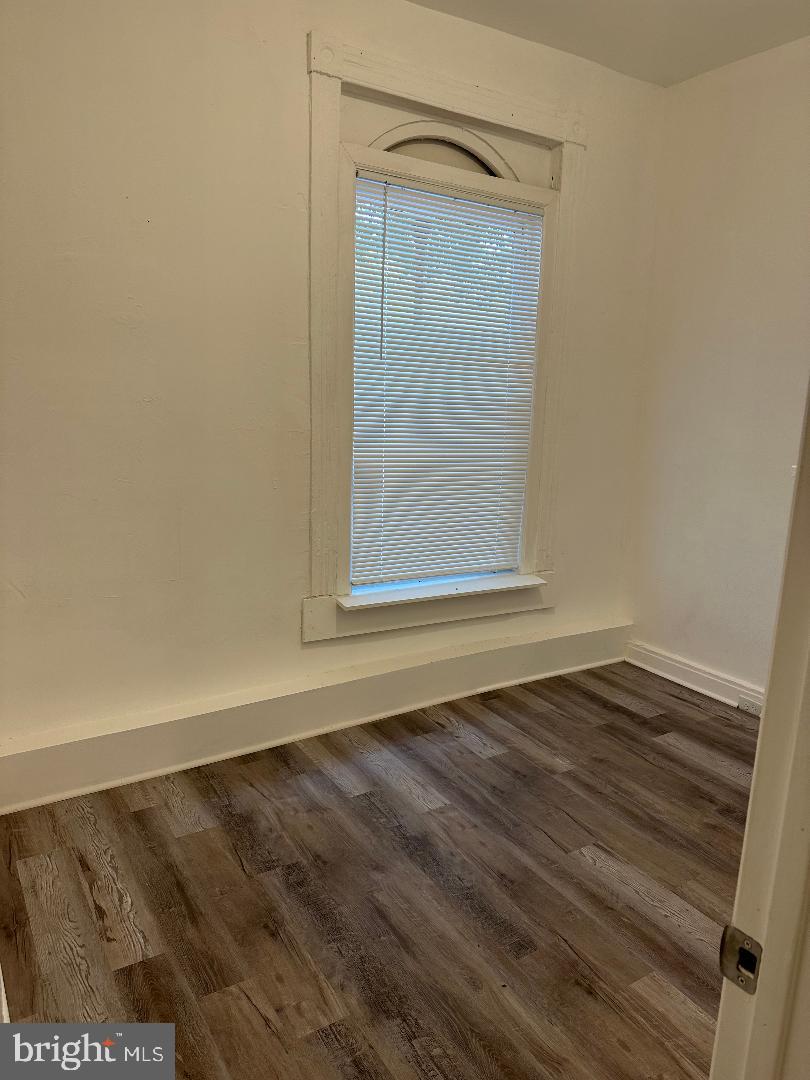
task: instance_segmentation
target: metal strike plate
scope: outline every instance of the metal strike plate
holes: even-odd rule
[[[720,948],[720,967],[723,975],[746,993],[753,995],[756,991],[762,956],[762,945],[753,938],[731,925],[727,925],[724,930]]]

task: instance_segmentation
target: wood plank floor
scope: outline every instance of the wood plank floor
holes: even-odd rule
[[[707,1075],[720,988],[716,956],[722,926],[731,912],[756,736],[755,719],[624,663],[609,668],[507,688],[284,747],[0,818],[0,957],[13,1021],[173,1021],[177,1024],[178,1077],[242,1080],[539,1080],[699,1080]]]

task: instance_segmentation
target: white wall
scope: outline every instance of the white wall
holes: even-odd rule
[[[810,245],[808,237],[810,38],[751,57],[666,90],[661,114],[655,275],[640,449],[637,624],[633,635],[645,644],[760,687],[766,680],[799,436],[810,362]]]
[[[2,626],[5,662],[0,743],[20,749],[70,738],[72,732],[138,725],[151,717],[200,713],[212,699],[271,696],[281,682],[317,685],[329,672],[358,673],[498,639],[533,640],[622,623],[629,616],[628,525],[636,446],[635,425],[653,230],[651,137],[662,91],[570,56],[394,0],[260,0],[81,0],[77,4],[8,0],[0,61],[6,173],[2,207],[3,288],[8,297],[2,343],[8,367],[2,403],[4,556]],[[315,27],[406,61],[581,112],[588,132],[585,189],[579,213],[559,464],[560,601],[557,610],[304,646],[300,639],[301,598],[308,594],[309,439],[307,285],[308,99],[305,34]]]

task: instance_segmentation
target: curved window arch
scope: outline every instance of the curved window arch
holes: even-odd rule
[[[418,138],[405,140],[388,148],[389,152],[453,167],[485,175],[495,175],[486,163],[479,157],[456,143],[445,140]]]
[[[477,133],[469,129],[444,123],[428,121],[414,121],[398,125],[379,136],[370,145],[375,148],[448,165],[511,180],[519,180],[515,171],[499,151]]]

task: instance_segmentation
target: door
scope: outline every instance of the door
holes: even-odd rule
[[[800,1003],[810,1000],[810,962],[808,955],[810,868],[810,434],[806,413],[771,668],[761,726],[733,920],[735,926],[764,946],[756,994],[750,996],[729,981],[724,981],[711,1076],[711,1080],[806,1080],[810,1075],[810,1015],[800,1016]]]

